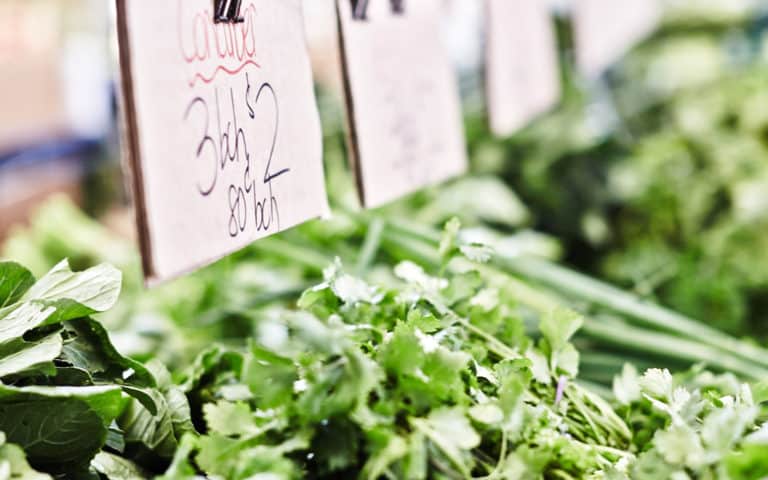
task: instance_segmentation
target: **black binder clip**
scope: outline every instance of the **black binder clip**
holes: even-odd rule
[[[352,4],[352,9],[353,19],[358,20],[367,20],[367,13],[368,5],[370,0],[351,0]],[[405,0],[390,0],[390,2],[393,14],[404,14],[404,8]]]
[[[352,13],[353,19],[358,20],[367,20],[367,11],[369,0],[352,0]]]
[[[244,18],[240,14],[242,0],[214,0],[214,23],[244,23]]]

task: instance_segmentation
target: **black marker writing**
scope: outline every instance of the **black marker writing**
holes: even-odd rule
[[[195,151],[195,160],[211,164],[203,169],[204,177],[198,180],[197,189],[201,196],[208,197],[213,195],[224,172],[230,169],[240,169],[242,175],[239,180],[226,186],[226,196],[228,209],[228,236],[236,237],[250,229],[260,232],[280,231],[280,215],[279,202],[274,189],[274,181],[291,171],[287,168],[274,170],[274,158],[280,127],[279,102],[275,91],[269,83],[262,83],[252,97],[250,79],[246,73],[245,105],[249,119],[255,122],[268,122],[271,127],[269,148],[249,148],[249,138],[244,125],[239,124],[238,109],[243,104],[237,102],[234,89],[229,88],[222,108],[220,89],[216,88],[214,92],[218,138],[211,137],[211,117],[208,102],[202,97],[195,97],[185,111],[184,120],[198,125],[200,138]],[[261,118],[256,114],[269,96],[274,107],[274,115]],[[260,185],[253,177],[252,168],[256,169],[260,165],[265,165]],[[266,158],[260,159],[251,154],[255,151],[266,151]],[[262,128],[266,123],[258,123]]]

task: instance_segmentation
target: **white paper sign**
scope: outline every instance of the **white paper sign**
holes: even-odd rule
[[[505,136],[510,135],[556,104],[561,96],[557,43],[553,23],[546,0],[487,0],[487,21],[488,25],[486,55],[486,89],[491,128],[496,135]]]
[[[655,30],[661,18],[662,6],[658,0],[574,0],[574,32],[577,62],[580,71],[587,77],[595,77],[600,75],[634,46]]]
[[[442,39],[440,23],[442,0],[423,0],[405,1],[401,12],[397,12],[398,1],[376,0],[355,2],[351,0],[337,0],[344,65],[346,95],[351,135],[352,156],[363,203],[367,207],[379,206],[429,185],[435,184],[463,173],[468,168],[458,88]],[[368,4],[365,18],[354,18],[353,3]]]
[[[239,23],[214,23],[212,0],[173,0],[153,1],[117,0],[127,138],[135,189],[135,199],[145,271],[149,283],[170,278],[200,267],[257,240],[328,212],[322,163],[322,139],[306,45],[300,0],[246,0],[242,3]]]

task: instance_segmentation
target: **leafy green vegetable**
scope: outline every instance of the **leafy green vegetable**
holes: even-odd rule
[[[0,387],[0,430],[6,433],[8,440],[22,447],[34,464],[43,469],[52,470],[76,468],[88,463],[106,442],[107,428],[122,410],[124,403],[120,389],[115,387]]]
[[[18,446],[0,446],[0,450],[10,457],[5,469],[26,476],[24,456],[38,469],[58,475],[80,475],[88,471],[91,461],[100,454],[100,462],[93,468],[107,476],[116,476],[131,470],[131,459],[157,469],[157,464],[128,450],[135,441],[146,440],[146,431],[170,433],[170,444],[147,441],[147,448],[160,457],[170,458],[176,450],[175,435],[191,429],[186,398],[167,379],[161,391],[156,375],[143,365],[118,353],[103,327],[87,316],[105,311],[116,303],[121,284],[121,273],[112,266],[102,265],[80,272],[72,272],[64,260],[38,281],[25,269],[14,263],[0,262],[2,277],[3,307],[0,311],[0,431],[5,439]],[[152,409],[156,414],[143,419],[142,430],[145,435],[137,437],[135,423],[127,422],[120,431],[114,427],[138,409]],[[108,445],[131,458],[113,458],[102,451]]]
[[[565,106],[506,144],[489,140],[476,125],[470,142],[476,164],[485,172],[503,167],[521,197],[492,175],[472,176],[374,213],[357,213],[344,188],[334,192],[338,215],[264,240],[228,260],[154,292],[142,292],[136,251],[64,202],[52,202],[38,216],[32,229],[13,236],[4,251],[40,273],[56,265],[39,283],[20,265],[0,262],[0,408],[13,409],[0,426],[18,446],[0,441],[0,472],[43,479],[27,463],[58,476],[101,478],[234,479],[353,478],[709,479],[742,480],[766,477],[766,387],[768,351],[756,342],[739,340],[716,329],[761,335],[759,325],[749,329],[745,317],[761,318],[767,270],[760,260],[765,249],[765,72],[757,65],[714,83],[729,60],[714,37],[741,37],[730,23],[704,27],[664,32],[661,47],[651,41],[606,81],[613,98],[569,98]],[[564,251],[569,262],[634,289],[630,293],[538,257],[555,258]],[[330,183],[336,182],[343,148],[342,134],[328,133]],[[79,269],[110,260],[124,271],[122,301],[114,305],[121,279],[116,269],[102,266],[77,274],[58,261],[68,256]],[[592,112],[608,106],[623,120],[612,133],[595,124]],[[680,61],[688,62],[687,74],[659,82]],[[562,241],[534,232],[513,230],[530,224],[558,235]],[[51,442],[62,442],[64,456],[53,458]],[[655,304],[658,299],[703,322]],[[98,312],[105,326],[88,317]],[[119,353],[137,355],[145,365]]]
[[[18,264],[11,262],[3,262],[0,266],[0,309],[16,302],[25,292],[31,288],[35,281],[34,276],[25,268]]]
[[[4,434],[0,431],[0,478],[26,480],[50,480],[53,478],[48,475],[37,472],[31,468],[27,461],[23,450],[17,446],[8,443]]]
[[[517,350],[517,344],[489,343],[488,339],[517,321],[506,303],[487,304],[486,316],[499,315],[499,322],[473,324],[474,299],[489,287],[480,275],[468,273],[443,278],[432,277],[414,264],[403,264],[395,269],[405,281],[389,291],[348,276],[338,264],[327,270],[325,283],[306,291],[299,303],[308,313],[284,312],[278,324],[266,319],[250,350],[225,352],[219,346],[201,355],[185,381],[189,397],[205,399],[201,408],[206,434],[191,446],[180,450],[173,464],[179,468],[196,463],[206,474],[248,479],[255,467],[278,478],[295,478],[299,473],[328,478],[358,472],[365,478],[426,478],[436,475],[466,478],[475,474],[504,479],[516,457],[530,451],[542,452],[553,459],[538,466],[536,473],[560,469],[575,476],[591,474],[631,453],[612,454],[629,446],[630,430],[605,401],[579,387],[565,369],[556,367],[533,384],[533,356],[561,361],[581,318],[565,309],[555,312],[541,324],[548,338],[542,349]],[[559,439],[566,430],[579,453],[589,452],[593,461],[559,467],[562,446],[542,441],[549,434]],[[238,400],[226,400],[239,384],[248,387]],[[584,418],[592,422],[592,430],[583,428]],[[600,453],[599,444],[610,445],[610,449]]]

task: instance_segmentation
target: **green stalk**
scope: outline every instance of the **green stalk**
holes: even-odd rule
[[[768,368],[768,350],[737,339],[697,321],[652,303],[642,300],[631,294],[597,280],[544,260],[533,258],[510,258],[498,256],[500,263],[510,272],[557,290],[588,303],[622,315],[641,325],[662,331],[675,333],[711,346]]]
[[[768,350],[737,339],[692,319],[649,302],[644,301],[633,295],[600,281],[542,259],[527,257],[510,257],[496,254],[494,265],[509,273],[540,284],[544,287],[568,296],[571,303],[575,300],[613,312],[637,324],[662,332],[673,333],[680,336],[712,347],[708,352],[720,351],[741,359],[743,367],[746,362],[768,368]],[[434,244],[439,241],[439,234],[433,230],[429,231],[422,226],[413,226],[403,221],[389,222],[394,231],[393,238],[410,237],[427,243]],[[698,360],[708,362],[712,357],[705,357]],[[657,354],[667,355],[654,349]]]
[[[376,217],[368,225],[368,229],[356,266],[356,272],[361,275],[369,268],[375,259],[381,245],[382,235],[386,225],[383,219]]]
[[[288,241],[278,236],[274,236],[260,239],[259,242],[254,243],[254,247],[260,251],[269,252],[271,256],[285,259],[305,267],[318,273],[322,273],[325,268],[327,268],[331,260],[326,256],[313,249],[298,245],[294,242]]]
[[[613,348],[620,348],[679,362],[704,363],[720,370],[729,370],[752,379],[768,378],[767,362],[761,360],[765,358],[766,352],[692,320],[658,306],[644,302],[629,294],[603,283],[542,260],[536,260],[537,265],[542,264],[545,271],[565,272],[563,277],[571,282],[565,282],[559,276],[538,274],[534,268],[520,269],[518,261],[528,259],[511,259],[497,256],[498,262],[491,266],[479,267],[492,276],[499,266],[506,267],[501,283],[523,304],[545,315],[556,306],[577,301],[597,305],[631,320],[640,315],[647,315],[639,323],[654,329],[640,328],[636,325],[617,325],[591,319],[587,319],[581,335]],[[439,234],[422,227],[413,227],[401,221],[389,221],[390,228],[383,235],[383,241],[400,255],[431,266],[440,265],[436,250]],[[563,293],[568,299],[545,293],[508,274],[534,280],[549,279],[542,283],[545,288]],[[674,329],[663,323],[669,318],[677,319],[672,322]],[[582,279],[589,288],[578,289],[578,284]],[[689,336],[687,331],[693,331],[699,335]],[[746,351],[750,351],[755,355],[751,358]],[[692,327],[686,331],[682,331],[685,327]]]
[[[650,331],[632,326],[626,325],[618,329],[611,325],[606,325],[598,321],[587,319],[582,329],[583,333],[594,339],[599,339],[632,352],[640,352],[666,358],[686,361],[692,363],[704,363],[718,370],[730,371],[755,380],[768,378],[768,370],[756,364],[737,356],[729,355],[718,349],[702,343],[685,339],[662,333]]]

